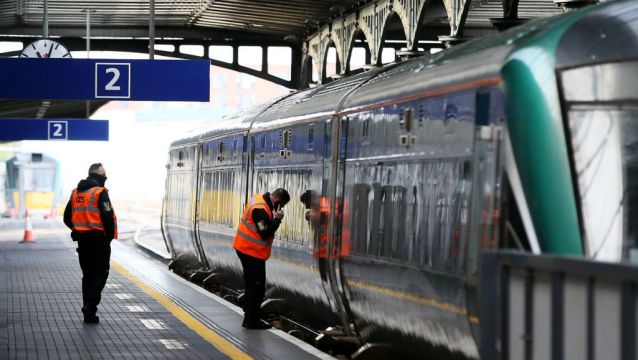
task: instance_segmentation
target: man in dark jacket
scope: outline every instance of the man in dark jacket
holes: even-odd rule
[[[103,187],[107,178],[104,168],[100,162],[90,166],[87,178],[79,182],[77,188],[73,190],[71,197],[65,209],[64,216],[64,222],[72,231],[71,236],[73,240],[78,242],[79,263],[83,273],[82,284],[84,323],[99,323],[99,318],[96,314],[98,305],[101,299],[101,293],[106,283],[109,274],[110,246],[111,239],[117,238],[117,220],[108,195],[108,190]]]

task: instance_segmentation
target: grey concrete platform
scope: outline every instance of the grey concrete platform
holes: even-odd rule
[[[19,244],[23,234],[21,222],[0,220],[0,359],[223,359],[227,358],[290,359],[331,358],[306,344],[278,330],[248,330],[241,328],[241,309],[170,273],[164,264],[134,246],[131,240],[112,243],[112,269],[99,309],[100,324],[83,324],[81,311],[81,274],[73,242],[64,226],[49,220],[34,221],[35,243]]]

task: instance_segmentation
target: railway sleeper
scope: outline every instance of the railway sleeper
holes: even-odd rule
[[[361,343],[358,337],[346,334],[340,327],[329,327],[321,332],[314,340],[315,346],[321,350],[333,354],[344,354],[349,356],[361,347]]]
[[[219,280],[220,274],[215,272],[211,272],[207,277],[202,280],[202,286],[209,291],[216,293],[220,291],[221,282]]]
[[[201,284],[201,282],[213,273],[211,270],[202,269],[198,269],[191,273],[188,279],[192,282],[197,284]]]

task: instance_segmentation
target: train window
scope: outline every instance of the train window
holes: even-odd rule
[[[308,128],[308,134],[307,145],[307,149],[310,150],[314,149],[314,126],[312,125],[311,124]]]
[[[363,120],[362,127],[362,137],[363,139],[367,139],[369,136],[369,122],[370,122],[369,118],[365,118],[367,119]]]
[[[392,257],[392,247],[394,231],[394,225],[395,215],[393,200],[393,186],[389,185],[385,185],[382,189],[383,195],[383,202],[381,216],[382,229],[380,232],[381,235],[379,239],[381,243],[380,248],[381,256],[388,257]]]
[[[384,194],[382,191],[381,185],[378,182],[373,184],[372,189],[372,204],[371,211],[369,215],[369,220],[368,222],[371,226],[369,234],[369,245],[368,252],[374,255],[378,255],[378,241],[379,233],[384,229],[381,227],[382,221],[381,215],[382,217],[381,207]]]
[[[264,193],[280,187],[287,189],[290,194],[300,194],[309,189],[318,187],[318,184],[313,187],[311,183],[312,179],[310,169],[304,169],[292,168],[284,169],[258,169],[255,175],[254,193]],[[292,244],[304,245],[308,245],[312,237],[310,225],[305,218],[306,207],[299,201],[290,201],[286,207],[286,221],[283,222],[276,235],[277,240]]]
[[[242,193],[240,169],[223,169],[214,171],[206,172],[203,176],[203,186],[200,205],[200,218],[205,222],[211,224],[234,228],[237,224],[241,215],[242,208],[241,191]]]
[[[266,136],[264,135],[262,135],[260,141],[261,139],[260,147],[262,151],[265,151],[266,145]]]
[[[217,161],[222,162],[224,161],[225,157],[225,148],[224,141],[220,141],[218,144],[217,149],[218,156],[217,157]]]
[[[371,188],[369,184],[362,184],[358,183],[353,185],[353,192],[352,211],[350,212],[352,215],[351,237],[354,241],[354,251],[361,254],[368,252],[368,223],[368,216],[369,196]]]
[[[183,160],[184,155],[182,151],[179,151],[178,156],[178,160],[181,160],[179,161]]]
[[[469,159],[449,160],[445,159],[426,163],[366,164],[356,164],[349,170],[352,174],[346,177],[347,182],[354,181],[350,184],[352,191],[345,197],[352,218],[349,226],[354,252],[411,263],[415,265],[457,272],[463,270],[464,248],[465,244],[469,195]]]

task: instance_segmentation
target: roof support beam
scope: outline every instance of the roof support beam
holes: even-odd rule
[[[406,41],[405,50],[414,51],[418,49],[416,38],[421,17],[426,4],[426,0],[378,0],[365,5],[357,11],[341,17],[322,27],[315,33],[307,38],[303,48],[304,64],[308,63],[308,58],[312,58],[320,82],[324,82],[326,71],[326,59],[328,47],[333,42],[337,52],[337,62],[343,65],[339,68],[339,75],[346,75],[349,71],[349,60],[353,45],[354,34],[359,30],[364,34],[370,57],[368,66],[381,66],[381,53],[387,31],[388,20],[393,13],[399,16]],[[468,5],[471,0],[444,0],[448,1],[466,1]],[[465,8],[465,12],[461,11],[461,15],[468,13]]]
[[[293,46],[289,43],[282,40],[275,42],[266,42],[267,46],[257,38],[253,37],[250,41],[208,40],[193,39],[183,40],[157,40],[155,54],[162,56],[187,59],[202,59],[209,60],[212,65],[248,74],[293,89],[300,89],[301,51],[298,46]],[[120,51],[147,54],[149,45],[146,39],[95,39],[91,39],[91,51]],[[268,73],[268,60],[267,51],[270,46],[290,47],[291,51],[291,64],[289,80],[278,77]],[[259,71],[239,64],[238,49],[242,46],[257,46],[262,48],[262,63]],[[233,60],[229,63],[210,58],[209,46],[229,46],[233,48]],[[58,40],[65,45],[70,51],[85,51],[84,39],[79,38],[62,38]],[[180,45],[199,45],[203,47],[203,56],[198,56],[181,52]],[[0,36],[0,41],[20,41],[25,45],[40,38],[32,37],[10,37]],[[173,45],[174,51],[157,50],[157,47],[162,45]],[[18,55],[20,51],[6,52],[0,56],[13,56]]]

